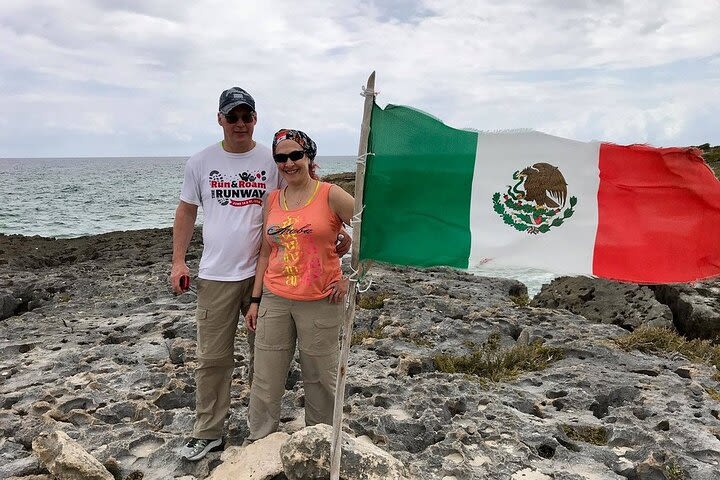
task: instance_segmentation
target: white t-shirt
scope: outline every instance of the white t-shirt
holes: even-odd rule
[[[268,193],[280,187],[280,176],[270,150],[259,143],[249,152],[239,154],[226,152],[218,142],[190,157],[186,164],[180,199],[184,202],[202,207],[204,215],[203,230],[203,251],[199,267],[199,277],[203,279],[225,281],[237,281],[254,276],[261,240],[262,220],[262,204]]]

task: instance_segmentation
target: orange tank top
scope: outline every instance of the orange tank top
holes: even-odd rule
[[[321,182],[313,199],[305,206],[295,209],[285,210],[281,204],[281,190],[272,191],[268,198],[268,209],[264,235],[271,248],[268,267],[263,278],[264,286],[273,293],[282,297],[297,300],[315,300],[328,296],[330,292],[323,293],[330,283],[339,280],[342,276],[339,257],[335,250],[336,239],[343,222],[329,207],[329,192],[332,184]]]

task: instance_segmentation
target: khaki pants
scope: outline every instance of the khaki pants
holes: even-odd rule
[[[339,342],[339,335],[344,303],[331,303],[326,299],[311,301],[298,301],[282,298],[265,290],[259,307],[255,343],[255,370],[250,396],[248,423],[250,431],[249,440],[258,440],[278,430],[280,416],[280,407],[290,363],[294,356],[296,339],[300,350],[300,361],[305,397],[305,422],[309,426],[321,423],[332,424]]]
[[[222,437],[224,424],[230,405],[230,393],[234,363],[234,344],[239,316],[247,311],[254,282],[254,277],[240,281],[216,281],[199,279],[197,283],[197,309],[196,313],[197,331],[197,367],[195,371],[196,389],[196,417],[193,432],[195,438],[213,439]],[[254,335],[248,335],[248,342],[250,346],[250,383],[252,380]]]

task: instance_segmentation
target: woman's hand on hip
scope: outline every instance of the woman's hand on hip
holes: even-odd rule
[[[257,322],[259,305],[256,303],[252,303],[249,308],[246,314],[244,319],[245,321],[245,325],[250,332],[255,332]]]
[[[328,298],[331,303],[338,303],[344,301],[344,300],[349,288],[349,280],[344,277],[339,280],[330,284],[323,292],[331,292]]]

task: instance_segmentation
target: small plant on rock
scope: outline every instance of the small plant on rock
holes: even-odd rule
[[[664,467],[666,478],[669,480],[686,480],[687,478],[686,473],[676,460],[672,459],[665,464]]]
[[[409,341],[420,347],[429,347],[433,346],[433,342],[427,338],[420,334],[416,333],[412,333],[408,338]]]
[[[369,292],[367,293],[359,294],[357,304],[360,308],[367,309],[381,309],[384,305],[384,300],[390,297],[390,294],[386,292]]]
[[[704,387],[709,396],[714,400],[720,402],[720,391],[710,387]]]
[[[474,375],[495,382],[511,379],[523,373],[528,372],[542,370],[563,357],[563,352],[560,348],[546,346],[539,342],[535,342],[529,345],[517,345],[505,350],[501,349],[499,343],[499,337],[491,335],[486,343],[478,347],[473,348],[468,355],[436,355],[433,360],[436,370],[446,373],[462,373]]]
[[[715,345],[707,340],[688,340],[669,329],[661,327],[642,326],[633,332],[615,339],[616,344],[627,351],[636,350],[646,353],[679,353],[691,361],[707,363],[720,369],[720,345]]]
[[[603,427],[569,425],[565,424],[560,427],[570,440],[580,441],[600,446],[607,444],[609,437],[608,431]]]
[[[385,336],[382,331],[387,324],[383,323],[370,330],[360,330],[352,333],[351,345],[357,345],[362,344],[365,339],[370,338],[375,338],[377,339],[386,337]]]
[[[510,299],[515,305],[523,307],[528,306],[530,302],[529,296],[526,294],[521,294],[519,295],[512,295],[511,294]]]
[[[57,297],[58,302],[66,303],[70,301],[71,300],[71,296],[67,293],[62,293]]]

